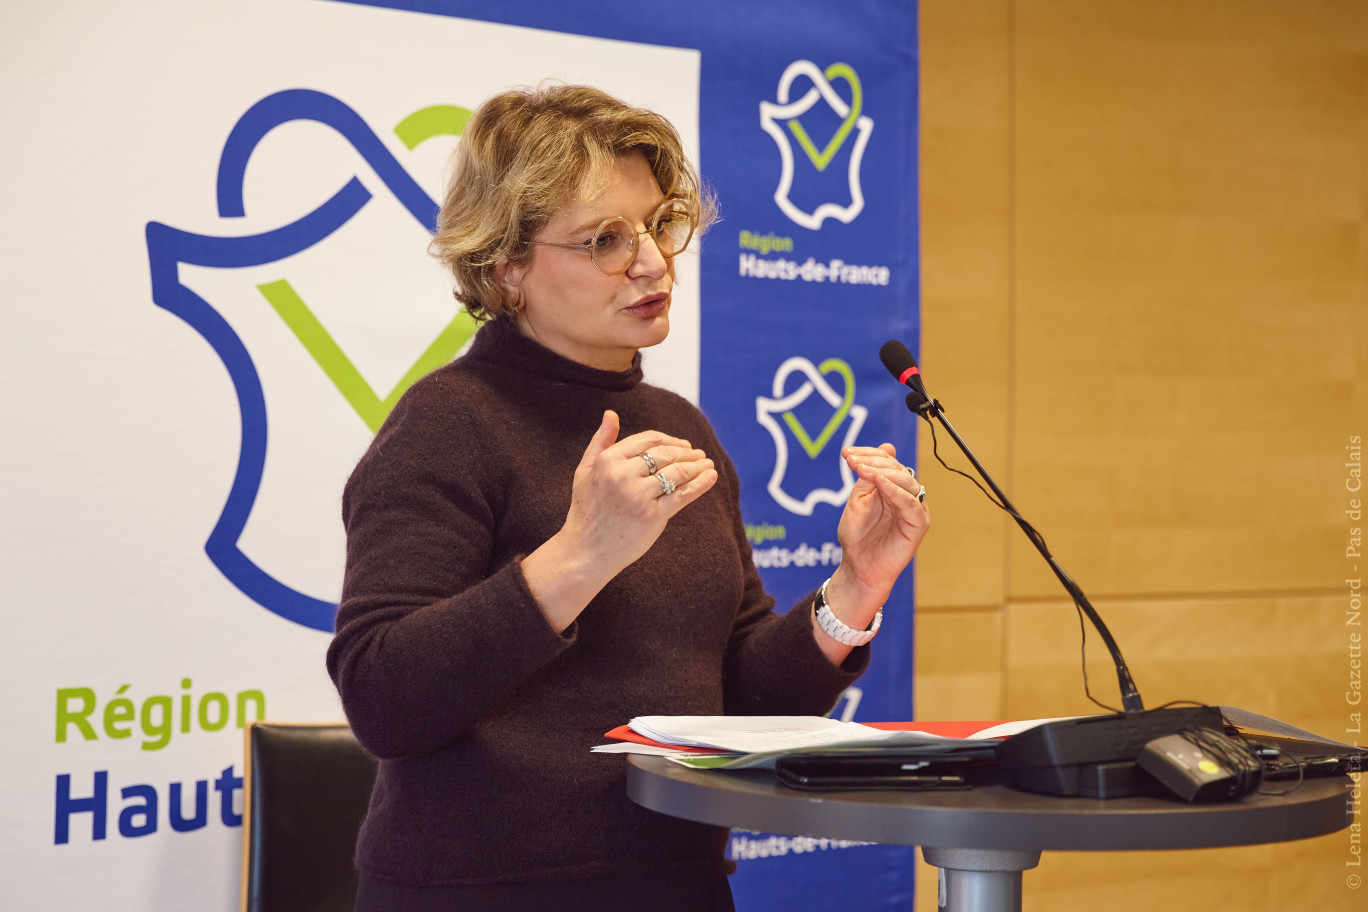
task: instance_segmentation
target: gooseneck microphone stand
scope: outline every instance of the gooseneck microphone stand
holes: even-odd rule
[[[1106,625],[1077,584],[1059,564],[1046,546],[1043,537],[1024,519],[945,416],[943,406],[923,391],[915,388],[905,398],[909,410],[930,422],[934,419],[944,428],[997,498],[1001,507],[1013,518],[1045,560],[1080,610],[1085,614],[1104,642],[1116,666],[1123,708],[1127,712],[1144,711],[1143,702],[1119,647]]]
[[[903,344],[894,340],[883,346],[879,356],[891,374],[912,391],[905,397],[908,410],[926,419],[935,439],[934,422],[940,423],[991,490],[984,493],[1018,523],[1074,601],[1081,619],[1085,614],[1105,643],[1115,665],[1124,709],[1099,716],[1076,717],[1041,723],[1000,742],[994,755],[1004,783],[1011,788],[1059,796],[1080,796],[1105,799],[1152,793],[1157,781],[1146,773],[1137,761],[1150,742],[1171,735],[1203,730],[1219,738],[1225,729],[1221,708],[1191,701],[1174,701],[1189,705],[1146,710],[1118,646],[1104,622],[1073,579],[1061,567],[1049,551],[1042,536],[1020,514],[946,418],[942,405],[927,393],[914,358]],[[1086,662],[1083,669],[1085,692],[1096,703],[1088,689]]]

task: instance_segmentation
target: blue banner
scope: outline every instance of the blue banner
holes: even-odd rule
[[[895,337],[919,350],[917,9],[915,3],[859,2],[838,5],[808,0],[738,4],[704,0],[643,10],[531,0],[502,7],[464,0],[354,1],[369,5],[611,39],[692,49],[699,53],[699,170],[717,194],[722,218],[702,244],[699,400],[741,473],[743,510],[758,565],[781,608],[795,604],[825,579],[840,561],[836,522],[854,480],[838,456],[843,445],[894,442],[904,463],[914,464],[915,424],[876,356],[881,343]],[[733,887],[740,909],[911,909],[914,850],[733,831],[729,852],[738,865]],[[833,711],[847,718],[871,721],[912,718],[912,578],[907,572],[892,595],[869,671]],[[640,73],[643,83],[671,81],[672,73]]]

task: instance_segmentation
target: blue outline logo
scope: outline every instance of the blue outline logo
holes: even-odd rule
[[[355,176],[332,197],[296,222],[255,235],[232,237],[197,235],[157,222],[148,222],[146,234],[153,303],[185,321],[211,345],[230,375],[241,411],[241,447],[236,472],[224,507],[205,544],[205,554],[230,582],[256,603],[287,620],[324,632],[332,632],[337,605],[302,593],[267,573],[242,551],[239,542],[258,495],[266,459],[268,424],[264,394],[258,372],[242,340],[220,313],[180,281],[180,264],[229,269],[270,264],[294,255],[325,240],[361,211],[373,196]],[[249,158],[263,138],[277,126],[300,119],[330,126],[349,142],[414,219],[433,233],[438,207],[354,110],[332,96],[313,90],[295,89],[275,93],[254,104],[233,127],[222,151],[217,178],[217,205],[220,218],[244,217],[243,182]]]

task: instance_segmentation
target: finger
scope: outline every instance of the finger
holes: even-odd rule
[[[639,459],[643,462],[641,468],[648,475],[654,475],[659,471],[660,465],[650,450],[648,449],[636,455],[633,459]]]
[[[852,448],[842,451],[843,457],[850,463],[860,463],[884,467],[899,466],[903,465],[894,456],[879,448],[865,448]]]
[[[649,481],[657,487],[653,493],[663,496],[667,496],[666,489],[671,488],[678,490],[694,480],[702,474],[715,468],[713,461],[705,457],[701,460],[673,464],[666,468],[662,468]]]
[[[883,473],[876,473],[872,478],[881,495],[898,511],[909,516],[918,509],[927,510],[924,500],[920,500],[916,495],[921,489],[920,485],[916,485],[916,490],[910,490],[902,485],[896,478]]]
[[[911,469],[900,464],[895,465],[879,470],[892,482],[916,497],[922,489],[922,484]]]
[[[580,469],[590,466],[601,453],[613,446],[619,432],[620,424],[617,414],[611,410],[606,410],[599,427],[595,432],[587,446],[580,462]]]
[[[632,458],[644,451],[651,449],[654,455],[654,448],[662,446],[670,446],[686,449],[692,449],[692,445],[687,440],[671,436],[655,430],[649,430],[636,433],[617,441],[610,449],[626,458]]]
[[[883,471],[897,471],[912,477],[911,470],[904,466],[896,459],[877,449],[844,455],[844,461],[853,470],[857,470],[862,467]]]
[[[920,495],[924,487],[910,468],[899,465],[886,471],[887,477],[895,484],[919,500],[925,499]]]
[[[678,485],[673,493],[667,497],[663,496],[658,499],[661,508],[668,511],[667,516],[671,517],[677,513],[686,506],[696,500],[713,487],[720,477],[714,467],[709,466],[689,481]]]
[[[644,452],[648,453],[656,464],[658,470],[670,465],[699,462],[707,458],[707,454],[702,450],[695,448],[664,445],[653,447]]]
[[[885,442],[877,447],[857,446],[848,446],[841,449],[842,456],[856,455],[876,458],[881,457],[891,457],[896,459],[896,447],[891,443]]]
[[[635,474],[639,477],[653,476],[669,465],[701,461],[707,457],[703,450],[671,446],[659,446],[650,448],[627,458],[633,463]]]
[[[855,469],[860,478],[872,482],[881,479],[899,488],[914,498],[921,489],[920,483],[914,476],[911,471],[894,460],[885,465],[874,465],[864,462],[856,462]]]
[[[875,450],[879,455],[875,457],[853,454],[847,457],[847,464],[858,473],[864,470],[886,473],[890,479],[914,495],[920,490],[920,482],[916,480],[915,473],[911,468],[904,466],[895,459],[885,454],[881,451]]]

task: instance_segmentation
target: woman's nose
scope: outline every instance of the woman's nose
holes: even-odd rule
[[[636,259],[629,270],[629,274],[655,277],[664,274],[668,267],[668,259],[662,254],[658,245],[653,236],[648,232],[641,235]]]

